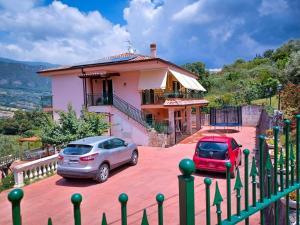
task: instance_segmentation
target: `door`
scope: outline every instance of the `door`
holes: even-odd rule
[[[127,159],[130,159],[131,155],[130,156],[130,152],[127,147],[126,145],[125,147],[125,141],[122,140],[118,138],[115,138],[111,140],[113,143],[114,148],[118,150],[118,156],[119,158],[118,163],[121,163],[129,160]]]
[[[103,95],[104,103],[105,105],[109,105],[113,104],[113,87],[112,80],[104,80],[102,81],[103,89]]]
[[[240,149],[238,144],[237,143],[233,138],[231,141],[232,150],[235,158],[235,160],[237,164],[238,165],[241,159]]]
[[[111,168],[115,167],[118,164],[119,160],[119,156],[120,154],[119,149],[114,148],[114,146],[112,140],[113,139],[106,141],[102,143],[100,143],[98,147],[102,150],[101,151],[100,155],[102,159],[102,161],[108,161],[110,164]]]

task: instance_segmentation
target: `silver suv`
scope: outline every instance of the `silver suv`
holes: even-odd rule
[[[92,178],[99,182],[104,182],[108,179],[110,170],[127,163],[132,165],[136,165],[138,161],[138,152],[136,144],[130,144],[119,138],[108,136],[97,136],[93,137],[90,137],[71,142],[60,153],[58,157],[58,161],[57,174],[65,178]]]

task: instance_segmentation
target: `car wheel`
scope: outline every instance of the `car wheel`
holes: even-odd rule
[[[133,166],[137,164],[138,160],[138,153],[135,149],[135,151],[133,151],[131,158],[130,164]]]
[[[100,166],[98,171],[96,175],[96,181],[100,182],[98,183],[102,183],[104,182],[108,179],[109,175],[109,168],[108,164],[105,163]]]
[[[230,178],[235,178],[236,172],[236,165],[235,165],[232,172],[230,172]]]

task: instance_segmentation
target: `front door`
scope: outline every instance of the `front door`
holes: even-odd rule
[[[103,94],[104,104],[109,105],[113,104],[113,87],[112,80],[104,80],[102,81],[103,87]]]

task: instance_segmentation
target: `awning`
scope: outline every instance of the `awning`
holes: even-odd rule
[[[185,88],[193,90],[202,91],[206,91],[206,89],[194,78],[181,73],[177,72],[173,70],[169,69],[169,71]]]
[[[146,70],[141,72],[139,80],[138,89],[138,90],[157,89],[165,89],[166,87],[167,77],[167,73],[168,71],[164,69],[160,69],[158,70]]]

